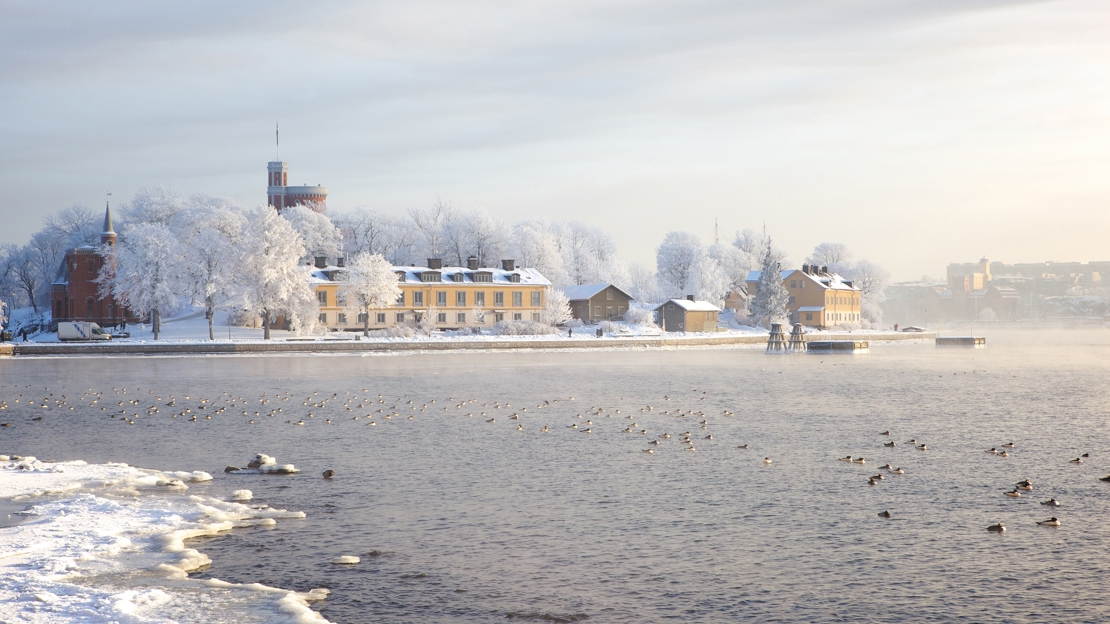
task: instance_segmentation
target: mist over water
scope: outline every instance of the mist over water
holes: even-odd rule
[[[1094,621],[1110,616],[1105,587],[1110,530],[1110,459],[1109,330],[986,330],[987,350],[935,349],[931,343],[875,345],[867,356],[769,356],[752,349],[411,355],[390,357],[24,358],[0,361],[3,397],[12,403],[14,385],[34,397],[104,391],[127,388],[129,398],[175,395],[180,408],[227,392],[257,404],[193,422],[161,412],[125,426],[94,407],[41,414],[11,406],[1,419],[14,424],[0,433],[0,452],[213,473],[215,481],[194,491],[220,497],[247,487],[261,503],[307,512],[307,518],[191,542],[214,560],[200,575],[301,590],[327,586],[333,595],[314,607],[334,622],[642,621],[874,621],[919,620]],[[224,465],[243,465],[258,451],[301,468],[297,476],[226,475]],[[906,469],[872,486],[866,481],[887,463]],[[1036,487],[1017,500],[1002,495],[1025,477]],[[1009,442],[1016,445],[1007,459],[982,452]],[[357,567],[329,564],[340,554],[361,556]],[[682,451],[681,434],[689,430],[697,451]],[[1051,515],[1062,519],[1057,529],[1035,525]],[[984,530],[1000,520],[1009,529],[1000,536]],[[848,455],[867,458],[864,466],[836,460]],[[1051,496],[1063,502],[1059,509],[1040,506]],[[288,392],[289,402],[257,403]],[[302,406],[334,396],[325,407]],[[1090,452],[1082,465],[1067,461]]]

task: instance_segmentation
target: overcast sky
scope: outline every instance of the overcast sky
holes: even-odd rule
[[[227,196],[246,206],[265,203],[266,162],[274,158],[274,122],[281,123],[281,158],[289,163],[291,184],[326,184],[331,213],[366,205],[400,213],[444,199],[463,209],[483,207],[508,222],[538,217],[581,220],[611,231],[625,259],[654,264],[655,248],[668,230],[691,230],[711,242],[717,217],[723,238],[764,224],[798,263],[820,241],[838,242],[892,270],[896,280],[943,274],[946,263],[972,261],[1110,260],[1110,3],[1105,0],[1021,1],[977,0],[747,0],[462,2],[458,0],[330,1],[53,2],[0,0],[0,243],[24,243],[46,214],[76,204],[102,208],[106,189],[124,203],[142,186],[169,185],[185,192]]]

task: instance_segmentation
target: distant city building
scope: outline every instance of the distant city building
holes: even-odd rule
[[[600,283],[567,287],[562,290],[568,298],[573,317],[586,323],[591,323],[603,320],[615,320],[622,319],[634,298],[624,291],[609,283]]]
[[[891,285],[886,291],[887,298],[884,304],[884,315],[887,320],[905,325],[925,322],[1015,320],[1084,316],[1104,316],[1108,309],[1110,262],[1053,262],[1008,264],[983,258],[976,263],[953,263],[948,266],[945,282],[907,282]]]
[[[114,271],[117,236],[113,227],[110,206],[107,205],[100,239],[101,247],[86,245],[66,250],[65,255],[51,284],[52,316],[54,320],[92,321],[103,327],[115,325],[122,322],[133,320],[125,309],[110,296],[101,296],[100,288],[96,281],[106,261]],[[101,255],[102,247],[108,253]]]
[[[859,323],[861,319],[861,291],[852,281],[828,270],[828,267],[806,264],[799,270],[785,270],[781,272],[782,283],[789,293],[788,306],[790,322],[815,327],[827,327],[851,323]],[[745,281],[750,302],[757,297],[761,271],[751,271]]]
[[[286,162],[278,161],[270,161],[268,165],[268,205],[275,207],[279,212],[284,208],[296,205],[306,205],[321,213],[326,210],[326,202],[328,194],[328,188],[320,185],[312,186],[307,185],[293,186],[288,186],[288,166]]]
[[[425,267],[393,266],[402,293],[394,306],[370,311],[369,326],[371,330],[418,323],[431,310],[436,315],[432,322],[437,329],[453,329],[474,327],[491,327],[494,323],[505,320],[546,322],[544,311],[551,283],[536,269],[517,267],[514,260],[502,260],[501,268],[479,268],[477,258],[471,257],[467,267],[443,267],[441,259],[428,259]],[[364,320],[360,314],[349,312],[341,302],[341,285],[346,268],[342,258],[330,265],[327,258],[319,257],[309,269],[308,281],[315,292],[319,308],[319,322],[332,331],[362,330]]]

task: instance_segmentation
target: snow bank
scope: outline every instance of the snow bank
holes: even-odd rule
[[[191,580],[187,573],[210,563],[209,557],[187,545],[190,538],[215,534],[238,527],[276,524],[277,520],[306,517],[303,512],[257,507],[184,493],[190,483],[212,480],[204,472],[161,472],[117,464],[90,465],[80,461],[51,463],[28,457],[0,461],[0,496],[30,504],[27,522],[0,530],[0,621],[47,623],[78,621],[131,622],[191,621],[198,612],[218,609],[241,622],[327,622],[307,604],[327,597],[326,589],[302,593],[258,585],[238,585],[215,580]]]

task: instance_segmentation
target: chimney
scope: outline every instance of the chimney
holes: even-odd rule
[[[427,264],[428,268],[434,270],[438,270],[442,269],[442,259],[438,258],[427,258]]]
[[[479,267],[478,258],[474,256],[470,256],[467,260],[467,265],[469,270],[477,270]]]
[[[515,260],[511,259],[502,259],[502,266],[503,270],[508,271],[515,271]]]
[[[803,264],[801,269],[804,274],[809,274],[810,270],[810,268],[808,264]]]
[[[347,260],[343,257],[338,257],[337,259],[336,266],[341,268],[346,266],[345,265],[345,260]]]
[[[327,265],[327,258],[323,256],[315,256],[315,268],[325,268]]]
[[[827,275],[828,273],[828,267],[826,266],[822,266],[820,269],[821,274],[823,275]]]
[[[695,301],[695,295],[691,294],[686,296],[686,299],[690,301]]]

